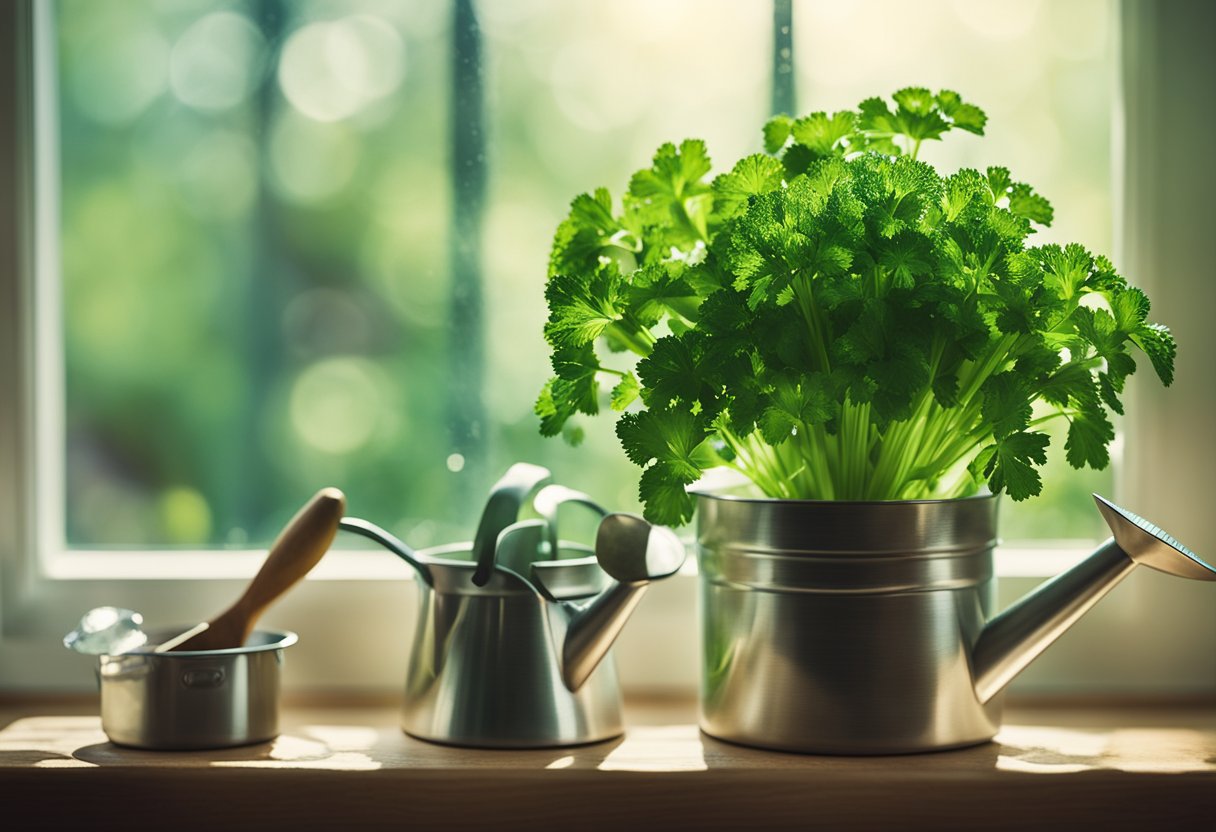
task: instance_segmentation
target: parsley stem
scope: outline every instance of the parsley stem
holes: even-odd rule
[[[807,336],[814,354],[818,362],[818,367],[812,368],[826,372],[831,372],[831,365],[824,337],[830,337],[823,315],[814,296],[810,278],[804,275],[798,275],[793,279],[792,284],[801,314],[807,326]]]
[[[649,355],[656,341],[652,334],[638,323],[631,315],[626,315],[610,324],[613,333],[633,352],[644,357]]]

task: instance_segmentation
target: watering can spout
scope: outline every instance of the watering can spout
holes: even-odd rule
[[[994,618],[984,628],[972,653],[976,695],[980,702],[986,702],[1003,690],[1008,683],[1139,564],[1161,572],[1186,578],[1216,581],[1216,570],[1164,531],[1140,517],[1094,494],[1099,510],[1113,535],[1083,561],[1042,585]]]
[[[667,577],[679,570],[685,560],[685,548],[675,533],[666,527],[654,526],[636,515],[618,513],[607,515],[601,522],[596,535],[595,553],[600,565],[615,581],[588,603],[580,605],[562,605],[563,625],[557,632],[561,633],[558,645],[563,685],[575,692],[599,665],[634,610],[651,581]]]

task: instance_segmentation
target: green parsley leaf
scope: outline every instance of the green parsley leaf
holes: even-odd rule
[[[947,90],[941,90],[936,97],[936,103],[946,117],[950,120],[952,127],[970,132],[977,135],[983,135],[988,116],[979,107],[962,101],[958,93]]]
[[[688,280],[684,276],[685,269],[680,263],[665,263],[647,266],[634,273],[628,292],[629,307],[634,317],[647,326],[652,327],[668,316],[679,317],[695,320],[701,298]]]
[[[639,382],[632,372],[627,372],[612,390],[610,402],[612,409],[618,411],[623,411],[639,397],[641,390]]]
[[[1033,191],[1027,184],[1017,183],[1010,188],[1008,199],[1010,212],[1017,216],[1026,218],[1036,223],[1046,226],[1051,224],[1053,217],[1053,208],[1047,200]]]
[[[1030,392],[1022,377],[1015,372],[1005,372],[989,378],[983,388],[984,395],[982,409],[983,418],[991,427],[992,433],[998,440],[1023,430],[1028,426],[1031,414]]]
[[[765,151],[770,154],[775,154],[783,148],[790,136],[793,120],[787,115],[779,114],[766,123],[763,129]]]
[[[824,424],[836,416],[839,407],[835,400],[828,378],[821,373],[814,373],[800,380],[789,378],[779,380],[770,395],[770,405],[764,410],[759,422],[762,435],[769,444],[777,445],[787,440],[798,430],[804,430],[813,425]]]
[[[682,408],[674,408],[664,410],[650,409],[637,413],[626,413],[618,420],[616,432],[626,453],[634,463],[642,467],[653,461],[662,464],[686,483],[694,482],[708,466],[714,464],[715,458],[708,440],[710,436],[707,420]]]
[[[1019,501],[1039,492],[1049,440],[1030,428],[1034,405],[1070,423],[1064,457],[1073,466],[1104,467],[1114,433],[1108,411],[1121,413],[1124,382],[1137,369],[1130,347],[1142,349],[1165,384],[1172,382],[1176,346],[1168,328],[1150,321],[1148,298],[1117,273],[1109,260],[1077,244],[1028,246],[1030,234],[1053,219],[1051,204],[1002,166],[943,174],[916,158],[921,144],[957,130],[983,136],[987,116],[953,91],[908,86],[887,99],[868,98],[854,111],[773,118],[764,127],[765,154],[749,155],[713,180],[705,145],[694,140],[660,146],[651,166],[634,174],[618,210],[605,188],[577,197],[555,234],[549,265],[547,338],[555,372],[535,403],[543,434],[578,439],[577,414],[598,412],[603,378],[617,377],[608,400],[621,415],[616,430],[628,457],[643,469],[639,491],[651,520],[674,523],[688,520],[694,503],[685,488],[708,467],[729,463],[773,497],[874,500],[930,498],[971,493],[982,483]],[[619,351],[641,356],[636,366],[608,367]]]
[[[646,469],[642,473],[639,485],[639,496],[644,505],[644,517],[651,522],[672,526],[677,526],[687,522],[692,517],[695,505],[694,499],[686,490],[687,482],[674,470],[667,465],[655,464]]]
[[[595,340],[609,326],[621,318],[626,297],[626,286],[615,264],[600,265],[587,279],[577,275],[553,275],[546,288],[546,296],[550,309],[550,316],[545,328],[545,334],[548,341],[557,348],[582,346]]]
[[[814,113],[796,120],[791,125],[790,132],[797,143],[808,148],[816,156],[826,156],[841,152],[841,141],[853,135],[858,117],[850,111],[842,111],[831,115],[821,112]]]
[[[636,172],[630,182],[628,194],[643,223],[667,227],[677,243],[688,244],[708,236],[707,224],[712,201],[709,186],[701,180],[711,171],[711,164],[703,141],[690,139],[682,142],[678,149],[671,142],[661,146],[654,158],[652,168]]]
[[[1176,354],[1176,343],[1169,329],[1160,324],[1145,324],[1138,328],[1131,338],[1149,358],[1152,365],[1163,385],[1168,386],[1173,382],[1174,361]]]
[[[722,217],[732,216],[747,206],[751,198],[776,190],[781,185],[783,170],[781,163],[769,156],[762,154],[754,154],[739,161],[730,173],[719,176],[713,181],[714,203],[716,209]]]
[[[1104,469],[1109,463],[1110,458],[1107,448],[1114,438],[1114,428],[1100,407],[1077,414],[1071,419],[1065,446],[1067,459],[1070,465],[1077,469],[1086,466],[1099,470]]]
[[[1040,476],[1031,463],[1041,465],[1046,462],[1046,451],[1051,439],[1045,434],[1034,432],[1017,432],[1000,439],[990,447],[995,451],[988,455],[984,470],[991,491],[995,494],[1005,492],[1015,501],[1020,501],[1040,493],[1042,485]]]

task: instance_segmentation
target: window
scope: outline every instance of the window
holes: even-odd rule
[[[306,496],[324,483],[344,488],[354,512],[390,525],[416,547],[468,537],[480,496],[511,460],[533,459],[613,506],[636,507],[636,473],[619,452],[607,419],[587,425],[588,442],[576,453],[538,436],[531,405],[548,372],[540,297],[548,242],[572,195],[604,184],[617,191],[662,141],[702,135],[723,166],[758,147],[769,104],[772,11],[767,4],[536,3],[282,3],[272,0],[174,5],[61,1],[54,8],[59,149],[66,454],[64,531],[70,547],[263,545]],[[924,83],[950,86],[965,68],[1016,60],[1020,72],[971,74],[966,95],[992,112],[986,139],[955,138],[925,153],[943,169],[1025,159],[1017,174],[1051,194],[1064,232],[1101,252],[1111,249],[1110,129],[1113,75],[1112,8],[1100,1],[1078,12],[1023,4],[994,10],[962,3],[932,16],[905,4],[802,4],[792,35],[792,109],[838,109],[909,83],[909,62]],[[1006,508],[1007,536],[1098,538],[1102,528],[1087,493],[1110,490],[1110,474],[1075,474],[1060,459],[1049,474],[1048,498]],[[955,43],[928,62],[913,43]],[[851,40],[831,35],[843,30],[900,34]]]
[[[602,185],[618,192],[662,141],[700,135],[721,165],[759,147],[762,119],[793,97],[796,111],[840,108],[913,82],[959,89],[990,113],[988,137],[929,148],[925,158],[943,168],[1008,163],[1054,202],[1060,235],[1112,254],[1135,282],[1143,281],[1115,252],[1118,147],[1109,128],[1118,110],[1119,9],[1109,0],[1069,3],[793,3],[732,2],[431,2],[94,2],[30,0],[5,11],[22,72],[3,95],[25,94],[36,143],[7,151],[7,162],[31,153],[39,175],[37,297],[25,306],[11,304],[7,372],[35,366],[36,418],[24,393],[9,405],[3,427],[37,441],[19,479],[5,471],[14,514],[4,584],[4,632],[59,635],[91,604],[124,602],[153,619],[209,614],[227,601],[237,584],[181,577],[248,575],[257,552],[304,499],[323,484],[344,488],[352,511],[390,527],[417,547],[469,537],[486,488],[512,460],[530,460],[619,509],[636,508],[636,472],[619,451],[607,420],[587,424],[587,441],[576,451],[538,435],[531,405],[547,373],[540,296],[549,240],[572,195]],[[394,560],[351,557],[330,572],[348,580],[302,587],[282,603],[282,615],[308,642],[317,609],[342,609],[341,634],[409,630],[408,588],[376,579],[397,574]],[[1100,538],[1104,533],[1087,494],[1116,490],[1112,472],[1071,472],[1057,443],[1043,498],[1003,509],[1005,538]],[[669,656],[634,641],[638,684],[689,684],[696,678],[691,586],[673,585],[653,592],[649,621],[683,616]],[[334,683],[321,665],[345,667],[350,684],[396,686],[399,677],[333,648],[325,659],[301,657],[298,681],[318,687]],[[58,651],[47,673],[67,686],[87,678]],[[12,233],[32,203],[16,200],[2,231]],[[22,556],[36,531],[42,573]],[[31,281],[5,289],[29,302]],[[114,555],[144,548],[157,562]],[[29,506],[39,514],[37,526],[17,522]]]

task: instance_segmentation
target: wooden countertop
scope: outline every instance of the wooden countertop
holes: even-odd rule
[[[693,703],[683,700],[644,700],[628,704],[629,727],[623,739],[578,748],[528,751],[489,751],[449,748],[411,739],[399,730],[394,706],[287,706],[281,736],[270,744],[208,752],[145,752],[117,747],[105,740],[94,705],[68,702],[0,705],[0,803],[6,812],[32,810],[40,827],[191,829],[195,828],[464,829],[528,827],[710,829],[793,828],[957,829],[1034,828],[1167,830],[1216,828],[1216,707],[1191,704],[1174,707],[1027,707],[1010,709],[996,742],[968,749],[912,756],[855,758],[795,755],[745,748],[717,741],[698,732]]]

